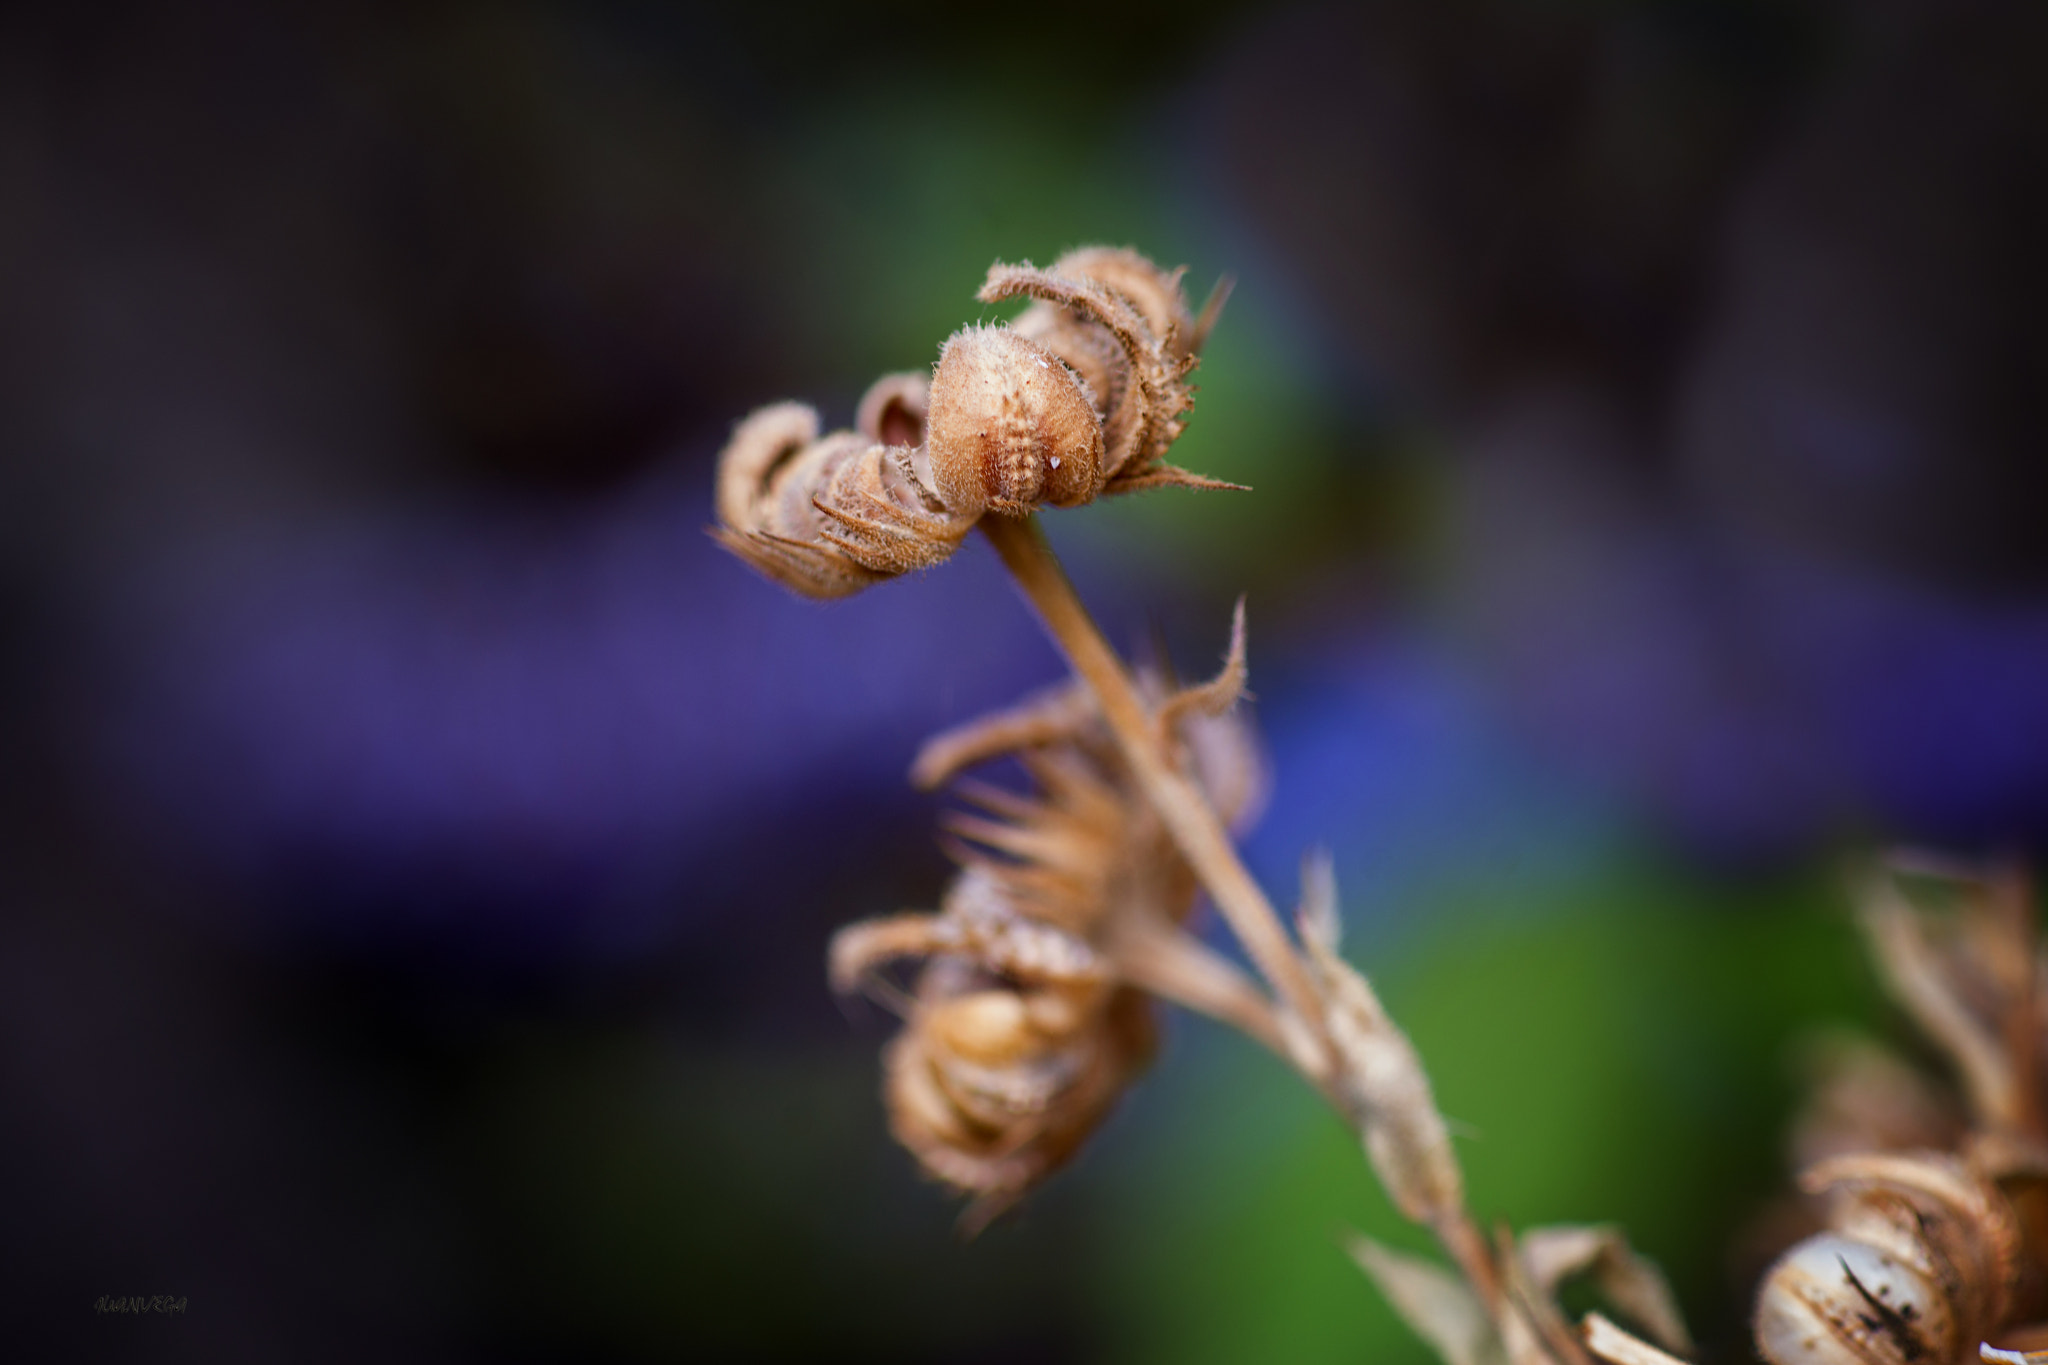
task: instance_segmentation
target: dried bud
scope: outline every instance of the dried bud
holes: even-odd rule
[[[1168,272],[1132,249],[1101,246],[1076,248],[1062,255],[1049,269],[1049,274],[1094,281],[1125,300],[1137,313],[1168,355],[1179,361],[1200,352],[1200,342],[1189,314],[1182,283],[1186,270],[1184,266]]]
[[[977,516],[985,510],[1020,516],[1040,504],[1069,507],[1093,500],[1104,481],[1102,431],[1087,392],[1067,367],[1037,345],[1007,328],[966,328],[945,344],[931,387],[927,452],[934,484],[943,503],[955,512]]]
[[[1833,1159],[1808,1170],[1801,1183],[1811,1192],[1831,1192],[1830,1231],[1805,1240],[1783,1256],[1768,1274],[1759,1295],[1754,1328],[1760,1351],[1775,1365],[1961,1365],[2003,1320],[2019,1270],[2018,1234],[2012,1211],[2002,1193],[1953,1157],[1927,1152],[1913,1155],[1866,1154]]]

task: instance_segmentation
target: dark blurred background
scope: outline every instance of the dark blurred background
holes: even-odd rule
[[[1737,1360],[1795,1082],[1783,1059],[1801,1031],[1835,1019],[1894,1034],[1840,907],[1839,858],[1880,839],[2025,853],[2048,835],[2048,559],[2038,407],[2048,390],[2048,9],[1964,0],[1392,0],[1331,10],[1200,3],[937,16],[924,6],[707,12],[651,3],[15,6],[0,21],[0,1161],[7,1358],[225,1361],[1424,1360],[1338,1247],[1346,1227],[1413,1245],[1338,1126],[1248,1044],[1191,1021],[1077,1168],[972,1245],[886,1137],[874,1084],[887,1015],[827,998],[821,955],[836,924],[936,899],[947,868],[902,773],[920,737],[1058,676],[1058,664],[978,543],[941,571],[820,608],[759,582],[705,539],[712,460],[732,422],[759,403],[803,396],[839,424],[875,374],[929,364],[990,264],[1104,240],[1237,281],[1179,462],[1257,486],[1252,496],[1163,494],[1052,517],[1051,532],[1112,634],[1201,671],[1221,652],[1230,599],[1251,593],[1253,683],[1277,784],[1249,856],[1280,900],[1308,844],[1336,850],[1353,946],[1429,1059],[1485,1217],[1621,1221],[1672,1273],[1712,1360]],[[95,1315],[100,1296],[183,1295],[182,1317]]]

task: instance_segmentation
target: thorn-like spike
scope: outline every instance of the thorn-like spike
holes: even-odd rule
[[[1028,860],[1042,859],[1046,854],[1057,851],[1059,841],[1055,838],[1033,830],[958,812],[950,812],[942,818],[945,827],[955,833],[984,846]]]
[[[1191,714],[1224,715],[1244,697],[1248,671],[1246,655],[1246,600],[1241,594],[1234,607],[1230,645],[1222,668],[1212,680],[1177,691],[1159,710],[1159,724],[1164,734],[1171,735],[1183,719]]]
[[[1225,274],[1218,278],[1195,321],[1188,342],[1188,349],[1191,356],[1199,355],[1234,289],[1235,281],[1233,276]]]
[[[1047,809],[1043,803],[996,785],[972,779],[964,779],[954,784],[952,793],[1004,819],[1019,822],[1041,818],[1047,814]]]
[[[1103,490],[1104,496],[1137,492],[1166,487],[1177,487],[1213,491],[1253,491],[1251,486],[1207,477],[1172,465],[1156,464],[1138,471],[1111,479]]]
[[[1301,901],[1297,913],[1297,922],[1304,939],[1334,953],[1338,950],[1341,936],[1341,924],[1333,857],[1327,848],[1315,847],[1304,853],[1301,870]]]

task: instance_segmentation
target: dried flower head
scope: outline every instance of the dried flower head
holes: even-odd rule
[[[1161,457],[1181,431],[1192,393],[1185,383],[1224,293],[1220,289],[1200,324],[1188,320],[1177,271],[1167,273],[1132,251],[1092,247],[1065,256],[1049,271],[996,264],[980,296],[986,302],[1026,294],[1038,299],[1013,326],[965,327],[945,343],[933,377],[902,373],[877,380],[858,406],[854,431],[819,436],[815,411],[791,402],[758,410],[741,423],[719,459],[716,539],[768,578],[810,597],[842,597],[883,579],[943,562],[983,514],[1023,515],[1040,506],[1072,507],[1101,495],[1161,486],[1237,488],[1168,466]]]
[[[1115,493],[1168,485],[1207,488],[1235,487],[1164,464],[1164,454],[1185,428],[1182,416],[1193,403],[1192,391],[1186,382],[1228,289],[1220,286],[1199,325],[1190,319],[1180,282],[1185,270],[1165,271],[1133,251],[1091,246],[1070,252],[1042,271],[1028,264],[993,266],[977,297],[988,304],[1024,295],[1036,300],[1012,325],[1015,332],[1041,346],[1077,375],[1092,397],[1104,441],[1102,492]]]
[[[829,975],[840,992],[875,984],[880,967],[901,957],[928,959],[902,1008],[906,1025],[884,1054],[885,1096],[893,1132],[930,1175],[974,1197],[963,1224],[977,1230],[1073,1156],[1153,1053],[1154,1025],[1146,989],[1160,972],[1159,938],[1175,936],[1195,901],[1196,879],[1130,776],[1086,689],[1070,684],[930,741],[913,774],[930,787],[990,758],[1013,756],[1031,781],[1026,793],[964,779],[954,790],[976,810],[955,813],[946,821],[959,871],[936,915],[903,915],[848,926],[832,942]],[[1217,714],[1213,702],[1173,712],[1176,734],[1203,736],[1182,752],[1224,811],[1239,814],[1257,797],[1254,749],[1242,721]]]
[[[1974,1358],[1983,1340],[2001,1328],[2029,1276],[2039,1291],[2039,1182],[2048,1171],[2040,1054],[2044,996],[2030,889],[2013,869],[1987,874],[1912,855],[1896,855],[1861,878],[1859,913],[1886,986],[1953,1067],[1963,1103],[1957,1104],[1907,1066],[1873,1047],[1841,1048],[1800,1128],[1805,1148],[1841,1152],[1809,1167],[1801,1181],[1808,1192],[1829,1195],[1828,1230],[1793,1247],[1772,1267],[1759,1293],[1754,1327],[1761,1350],[1777,1365],[1949,1365]],[[1889,1151],[1915,1132],[1954,1151]]]
[[[2019,1237],[2012,1209],[1997,1188],[1959,1159],[1940,1153],[1858,1155],[1832,1159],[1810,1169],[1801,1180],[1810,1193],[1830,1193],[1830,1230],[1794,1246],[1770,1271],[1759,1294],[1755,1326],[1758,1349],[1775,1365],[1958,1365],[1975,1357],[1978,1345],[2003,1322],[2019,1272]]]

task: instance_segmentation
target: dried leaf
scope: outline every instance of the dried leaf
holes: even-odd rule
[[[1507,1354],[1487,1312],[1471,1288],[1454,1273],[1433,1261],[1393,1250],[1362,1235],[1351,1238],[1347,1249],[1399,1315],[1449,1365],[1505,1365]]]
[[[1910,905],[1894,879],[1879,872],[1866,882],[1859,916],[1889,988],[1922,1030],[1948,1053],[1955,1064],[1972,1107],[1982,1120],[1997,1126],[2010,1127],[2020,1108],[2013,1071],[2000,1039],[1974,1013],[1960,995],[1928,937],[1923,919]]]
[[[1300,926],[1310,965],[1325,1004],[1324,1028],[1337,1054],[1331,1082],[1335,1097],[1358,1129],[1371,1165],[1401,1212],[1413,1221],[1433,1225],[1463,1214],[1462,1179],[1443,1118],[1435,1106],[1428,1078],[1410,1041],[1390,1019],[1363,976],[1335,953],[1335,883],[1324,864],[1311,863]]]
[[[1853,1034],[1832,1031],[1807,1040],[1799,1050],[1798,1061],[1807,1097],[1793,1126],[1792,1145],[1796,1165],[1802,1168],[1832,1156],[1861,1152],[1954,1148],[1965,1137],[1966,1125],[1955,1097],[1889,1049]]]
[[[1530,1281],[1545,1296],[1554,1298],[1559,1286],[1567,1279],[1585,1274],[1607,1302],[1646,1330],[1661,1346],[1683,1354],[1696,1350],[1667,1281],[1655,1264],[1635,1253],[1620,1228],[1610,1225],[1572,1225],[1528,1229],[1519,1240],[1519,1253]]]
[[[1595,1356],[1611,1365],[1687,1365],[1683,1361],[1630,1334],[1597,1312],[1587,1314],[1580,1326],[1587,1349]]]

